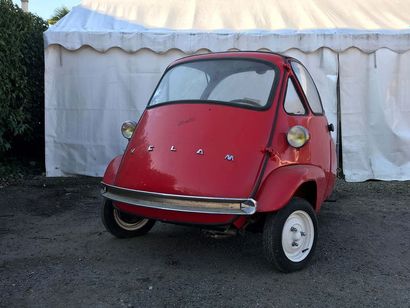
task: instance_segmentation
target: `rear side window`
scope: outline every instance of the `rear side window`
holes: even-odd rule
[[[304,92],[310,106],[314,114],[322,114],[324,113],[321,102],[319,94],[314,82],[307,70],[300,64],[296,62],[292,61],[291,64],[293,70],[296,75],[299,82]]]
[[[291,79],[289,77],[287,86],[286,97],[284,103],[284,107],[285,111],[289,114],[296,115],[304,115],[306,114],[306,110],[299,96]]]

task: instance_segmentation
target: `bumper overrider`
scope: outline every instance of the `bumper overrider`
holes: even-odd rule
[[[138,206],[163,210],[175,211],[193,213],[218,214],[245,215],[251,215],[256,212],[257,202],[251,198],[245,199],[192,196],[158,193],[129,189],[107,184],[103,182],[101,192],[102,196],[113,201]]]

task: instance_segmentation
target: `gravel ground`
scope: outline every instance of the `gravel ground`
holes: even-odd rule
[[[122,240],[115,239],[105,231],[99,217],[100,198],[98,185],[99,179],[86,177],[57,179],[39,177],[0,188],[0,307],[77,307],[81,306],[152,307],[333,307],[337,306],[350,307],[410,307],[410,182],[380,182],[352,183],[338,182],[335,193],[336,201],[325,203],[319,216],[319,238],[316,253],[309,267],[302,271],[290,274],[277,273],[262,257],[262,242],[260,234],[247,233],[243,236],[220,239],[207,238],[199,229],[159,223],[144,237]]]

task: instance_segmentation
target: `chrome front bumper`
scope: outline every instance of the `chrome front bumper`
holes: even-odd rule
[[[247,199],[225,198],[204,197],[196,196],[179,195],[158,193],[149,192],[124,188],[107,184],[102,182],[102,188],[101,193],[103,197],[115,201],[132,205],[157,209],[194,213],[217,214],[244,215],[251,215],[255,213],[257,204],[255,200],[251,198]]]

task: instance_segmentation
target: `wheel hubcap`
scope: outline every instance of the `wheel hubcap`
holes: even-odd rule
[[[130,231],[134,231],[139,229],[146,225],[147,222],[148,224],[148,219],[123,213],[114,208],[113,213],[114,219],[119,226],[124,229]]]
[[[284,225],[282,232],[282,246],[285,254],[288,259],[294,262],[299,262],[305,259],[309,254],[313,244],[315,234],[313,233],[315,232],[312,220],[308,214],[304,211],[299,210],[292,213],[287,219]]]

